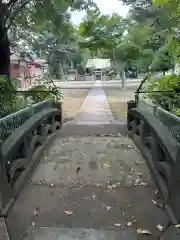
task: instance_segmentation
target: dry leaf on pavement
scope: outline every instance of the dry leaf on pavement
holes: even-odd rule
[[[73,212],[71,210],[67,210],[63,212],[68,215],[73,215]]]
[[[95,201],[96,197],[96,194],[94,193],[93,192],[92,197]]]
[[[154,193],[157,195],[159,192],[159,190],[157,188]]]
[[[76,171],[76,175],[81,169],[80,167],[77,167]]]
[[[39,208],[37,208],[33,210],[33,214],[34,216],[38,216],[39,214]]]
[[[33,220],[32,225],[33,229],[35,226],[35,222]]]
[[[122,225],[119,223],[115,223],[114,226],[119,227]]]
[[[132,222],[129,222],[125,225],[130,226],[132,225]]]
[[[108,185],[108,189],[111,190],[112,190],[112,186],[110,185]]]
[[[137,233],[140,235],[151,235],[153,234],[149,231],[144,229],[137,229]]]
[[[134,185],[137,186],[140,184],[141,179],[139,178],[137,178]]]
[[[157,228],[161,231],[163,231],[164,230],[163,226],[162,226],[159,224],[158,223]]]

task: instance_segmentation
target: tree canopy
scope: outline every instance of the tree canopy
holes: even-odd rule
[[[34,0],[8,0],[6,1],[0,0],[0,69],[0,74],[3,75],[4,74],[9,76],[10,72],[10,43],[11,45],[11,49],[17,49],[22,46],[22,42],[26,43],[27,48],[26,52],[31,51],[37,53],[38,48],[43,55],[49,51],[51,47],[54,53],[60,50],[62,52],[66,52],[67,48],[67,45],[71,45],[73,37],[74,31],[71,23],[70,22],[70,12],[77,9],[78,10],[86,9],[94,3],[90,0],[44,0],[40,1]]]

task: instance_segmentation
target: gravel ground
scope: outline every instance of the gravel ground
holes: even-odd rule
[[[89,91],[89,89],[87,88],[85,89],[61,89],[62,92],[64,97],[63,106],[62,108],[63,110],[64,123],[70,120],[73,120],[81,106]]]

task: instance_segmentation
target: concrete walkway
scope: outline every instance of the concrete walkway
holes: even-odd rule
[[[75,124],[82,125],[94,125],[109,124],[115,122],[114,118],[109,105],[104,91],[102,87],[102,82],[100,81],[96,81],[94,85],[90,91],[89,91],[88,95],[84,101],[75,119]]]

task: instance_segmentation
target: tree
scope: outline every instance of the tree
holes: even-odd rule
[[[6,1],[0,0],[0,75],[5,75],[10,76],[10,43],[8,33],[12,28],[13,24],[16,22],[19,26],[23,26],[27,29],[45,30],[50,29],[54,32],[56,31],[56,26],[61,24],[65,14],[69,8],[76,9],[87,8],[91,1],[89,0],[79,0],[75,1],[71,0],[66,1],[60,0],[44,0],[40,1],[34,0],[8,0]]]
[[[140,56],[140,48],[135,44],[129,41],[129,42],[122,40],[122,42],[116,46],[115,50],[114,48],[115,54],[115,59],[117,66],[116,68],[120,75],[122,82],[122,87],[125,87],[125,68],[128,67],[132,66],[134,61],[136,61]],[[113,60],[113,55],[112,58]]]
[[[86,49],[86,48],[90,49],[94,57],[95,56],[96,56],[100,54],[101,56],[101,50],[110,48],[112,49],[117,43],[123,34],[124,30],[124,26],[122,20],[122,19],[118,14],[108,15],[101,15],[99,10],[100,9],[96,8],[87,12],[87,15],[84,21],[80,24],[79,31],[80,35],[82,38],[80,42],[80,47]]]
[[[179,20],[180,16],[180,5],[179,0],[173,0],[175,1],[169,0],[153,0],[154,4],[159,7],[161,7],[162,11],[166,11],[167,13],[168,19],[171,23],[171,25],[168,32],[169,34],[167,40],[169,44],[169,49],[176,61],[179,62],[180,60],[180,33],[179,28],[180,24]]]
[[[167,46],[162,46],[164,47],[161,47],[155,56],[153,61],[152,62],[151,67],[150,65],[151,70],[158,71],[162,71],[165,76],[165,72],[169,70],[174,68],[174,65],[173,60],[168,51]]]

